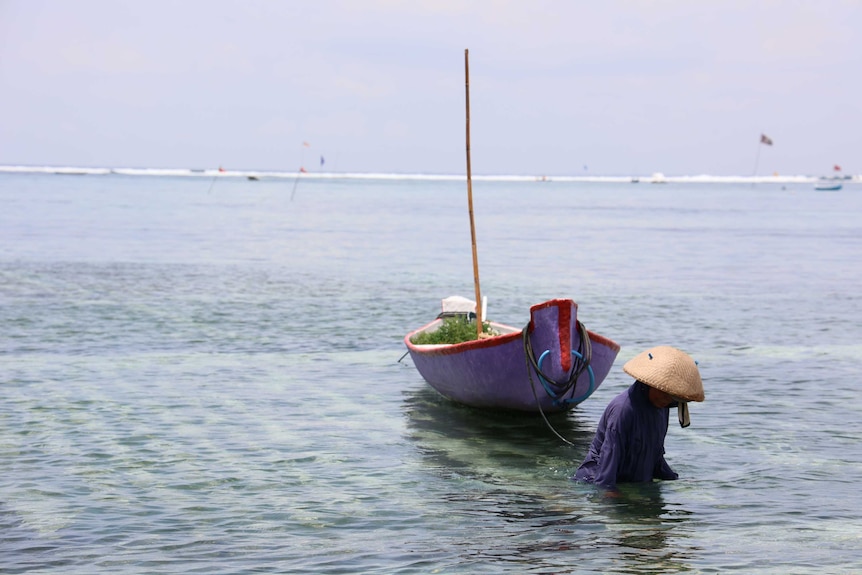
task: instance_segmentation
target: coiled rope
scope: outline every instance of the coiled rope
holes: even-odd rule
[[[550,377],[541,370],[541,362],[548,352],[544,352],[537,361],[529,335],[529,322],[522,331],[522,337],[529,380],[532,391],[541,415],[549,429],[562,441],[573,446],[572,442],[563,437],[551,424],[543,410],[536,391],[536,386],[531,375],[534,369],[546,393],[554,399],[553,404],[558,405],[577,404],[589,397],[594,390],[594,378],[590,364],[592,351],[591,344],[587,330],[581,322],[577,320],[577,330],[579,334],[578,350],[572,350],[573,365],[565,381],[557,381]],[[587,370],[590,376],[590,386],[586,394],[580,397],[562,398],[569,392],[574,393],[577,380]]]

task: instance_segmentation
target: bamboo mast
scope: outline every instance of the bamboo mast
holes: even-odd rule
[[[483,330],[482,303],[479,276],[476,235],[474,218],[472,192],[471,169],[470,142],[470,108],[469,85],[469,54],[467,49],[465,49],[465,79],[466,101],[466,167],[468,199],[468,204],[470,223],[472,247],[473,270],[475,291],[476,307],[477,338],[481,338]]]

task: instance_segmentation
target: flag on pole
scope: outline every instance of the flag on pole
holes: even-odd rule
[[[834,165],[834,171],[841,171],[841,169],[840,165],[836,165],[838,164]]]
[[[325,160],[323,156],[321,154],[320,159],[320,166],[323,166],[325,162]]]
[[[762,134],[761,137],[760,142],[763,144],[771,146],[773,145],[773,140],[764,134]]]
[[[310,144],[309,143],[304,141],[302,145],[304,146],[302,147],[310,147]]]

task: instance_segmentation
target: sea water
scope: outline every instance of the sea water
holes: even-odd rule
[[[540,417],[478,411],[443,400],[423,381],[404,352],[403,335],[436,317],[442,297],[475,295],[465,182],[406,179],[247,179],[0,173],[0,573],[846,573],[862,571],[862,397],[859,392],[862,358],[862,186],[846,185],[841,192],[815,192],[811,184],[778,184],[477,181],[473,186],[480,282],[490,318],[519,328],[528,322],[530,305],[555,297],[573,298],[584,325],[623,346],[610,375],[592,397],[569,414],[550,418],[550,425],[572,445],[559,440]],[[681,347],[699,361],[707,402],[691,405],[692,427],[681,429],[672,416],[665,454],[680,480],[624,487],[618,499],[569,479],[583,458],[606,403],[632,382],[620,366],[635,354],[660,343]]]

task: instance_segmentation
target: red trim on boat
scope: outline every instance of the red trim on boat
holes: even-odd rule
[[[587,329],[587,332],[591,340],[602,344],[612,349],[616,352],[619,352],[621,348],[619,344],[612,340],[604,336],[591,331]]]
[[[571,335],[572,309],[574,304],[569,305],[558,305],[559,315],[558,329],[560,344],[560,349],[561,367],[566,372],[570,371],[572,362],[571,353],[572,348]]]

